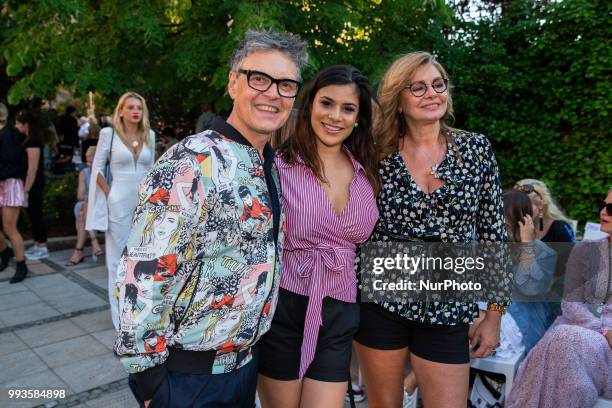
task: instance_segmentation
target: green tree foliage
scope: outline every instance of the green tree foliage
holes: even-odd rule
[[[160,105],[191,107],[204,100],[214,102],[219,108],[227,108],[230,102],[224,97],[230,54],[245,31],[251,28],[272,28],[300,33],[311,45],[312,64],[306,75],[329,63],[352,62],[370,74],[381,72],[391,56],[416,47],[426,47],[444,23],[450,24],[451,10],[440,1],[408,0],[387,0],[331,1],[325,0],[261,1],[245,1],[127,0],[120,2],[112,0],[38,0],[30,2],[8,1],[1,13],[5,33],[0,37],[8,76],[16,80],[8,95],[9,102],[13,104],[25,98],[54,95],[58,85],[70,86],[78,95],[90,90],[115,98],[128,88],[138,90]]]
[[[452,61],[451,72],[456,83],[457,123],[462,127],[486,133],[495,145],[504,183],[508,187],[521,178],[538,178],[546,181],[572,218],[597,220],[596,204],[612,185],[612,161],[610,109],[612,52],[609,41],[612,36],[612,3],[601,0],[567,0],[534,7],[532,0],[507,2],[500,17],[456,25],[458,32],[448,53],[448,60]]]
[[[593,206],[612,182],[609,109],[611,52],[612,3],[602,0],[562,0],[554,2],[529,0],[456,0],[454,9],[442,0],[214,0],[34,0],[27,2],[13,0],[0,3],[0,90],[7,90],[10,104],[36,97],[52,97],[60,85],[81,96],[91,89],[97,93],[96,105],[110,107],[123,91],[133,89],[145,95],[153,115],[175,123],[202,101],[213,102],[218,109],[227,109],[231,104],[225,93],[230,53],[248,28],[276,28],[301,34],[310,44],[311,65],[303,75],[307,79],[321,67],[336,63],[350,63],[361,69],[376,84],[392,60],[399,54],[415,50],[428,50],[437,54],[449,71],[454,87],[456,126],[486,133],[496,148],[505,187],[524,177],[540,178],[548,182],[573,219],[596,219]],[[482,4],[488,9],[477,20],[464,21],[459,10]]]

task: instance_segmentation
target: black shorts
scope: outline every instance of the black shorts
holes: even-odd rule
[[[410,352],[417,356],[430,361],[448,364],[462,364],[469,363],[469,353],[468,324],[446,325],[429,324],[412,321],[389,311],[381,306],[371,302],[359,304],[361,316],[359,329],[355,337],[356,342],[368,347],[383,350],[395,350],[408,347]]]
[[[295,380],[299,378],[301,350],[308,297],[293,293],[281,288],[278,303],[270,331],[264,335],[258,344],[260,359],[259,373],[267,377],[278,380]],[[306,372],[305,377],[320,381],[333,382],[343,382],[348,380],[352,348],[352,340],[359,324],[359,308],[357,304],[344,302],[327,297],[323,299],[322,310],[322,316],[323,324],[320,328],[314,358]]]

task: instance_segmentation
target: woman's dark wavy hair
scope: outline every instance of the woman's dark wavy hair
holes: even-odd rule
[[[285,161],[290,164],[296,164],[298,155],[323,183],[327,181],[322,172],[322,164],[317,151],[316,136],[311,124],[312,108],[316,94],[322,88],[333,85],[342,85],[355,84],[359,95],[358,125],[343,143],[364,168],[369,181],[376,194],[380,188],[377,154],[372,133],[372,104],[374,100],[374,94],[367,78],[357,69],[348,65],[334,65],[326,68],[317,73],[302,91],[301,102],[297,115],[297,125],[292,135],[280,146],[279,151]]]
[[[24,144],[31,140],[42,144],[43,136],[39,118],[34,112],[30,111],[22,111],[16,116],[15,120],[21,123],[28,125],[28,133],[25,137],[22,143]]]
[[[515,189],[508,189],[503,192],[502,197],[504,208],[504,212],[506,223],[510,226],[508,233],[511,241],[516,242],[521,242],[519,221],[521,221],[525,215],[529,215],[533,217],[532,206],[531,201],[528,194]]]

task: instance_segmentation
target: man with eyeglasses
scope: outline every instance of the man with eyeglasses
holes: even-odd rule
[[[117,285],[121,315],[121,323],[115,351],[130,374],[130,386],[137,400],[146,407],[152,402],[154,406],[250,407],[254,405],[257,375],[257,355],[255,344],[269,328],[277,299],[284,219],[279,199],[280,187],[274,161],[274,152],[269,143],[271,136],[287,121],[300,87],[300,71],[307,62],[306,44],[297,35],[268,31],[249,31],[232,56],[228,92],[233,101],[233,109],[227,120],[217,119],[207,131],[189,137],[172,147],[157,163],[142,183],[129,239],[119,265]],[[141,304],[147,315],[135,321],[123,303],[127,303],[126,285],[137,286],[138,294],[135,304]],[[137,281],[134,273],[140,262],[155,263],[154,279]],[[257,218],[258,228],[253,228],[253,218],[244,216],[246,197],[258,205],[258,212],[267,216]],[[149,344],[152,337],[157,341],[154,348]]]

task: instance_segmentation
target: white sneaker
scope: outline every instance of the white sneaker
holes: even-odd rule
[[[365,391],[357,384],[351,382],[351,385],[355,402],[361,402],[365,400],[366,396]],[[346,398],[345,396],[346,401],[350,401],[350,396],[348,392],[347,391]]]
[[[414,392],[412,394],[408,394],[406,390],[404,390],[404,392],[403,403],[402,408],[417,408],[418,400],[418,388],[415,388]]]
[[[34,246],[27,251],[25,253],[26,258],[30,259],[31,260],[37,260],[50,257],[49,256],[49,252],[47,247],[42,247]]]

